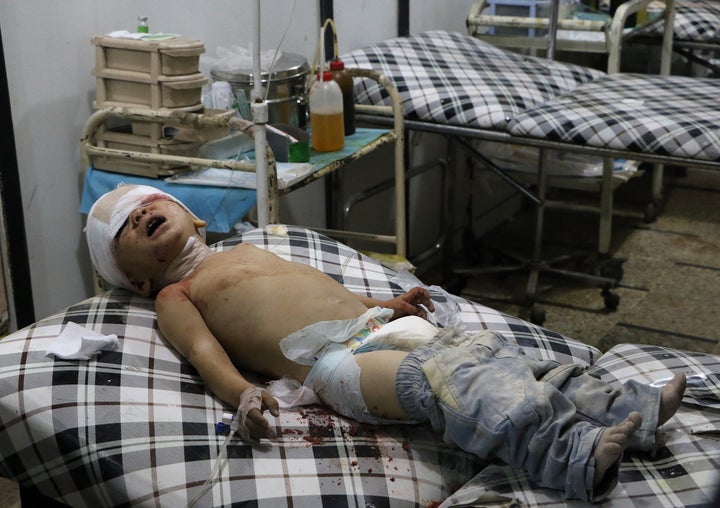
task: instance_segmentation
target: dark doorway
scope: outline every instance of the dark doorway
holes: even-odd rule
[[[4,229],[0,233],[3,271],[4,289],[10,315],[10,332],[15,328],[21,328],[35,321],[24,219],[12,120],[9,90],[1,33],[0,34],[0,201],[2,217],[0,224]]]

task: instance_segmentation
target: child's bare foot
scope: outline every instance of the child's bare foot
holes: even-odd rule
[[[625,420],[616,425],[606,428],[601,435],[599,441],[594,450],[595,466],[593,485],[598,486],[601,482],[609,468],[616,462],[628,445],[630,441],[630,437],[640,426],[643,420],[639,412],[631,412]]]
[[[682,373],[678,373],[662,388],[660,405],[658,419],[658,426],[662,425],[670,419],[675,413],[679,407],[685,391],[687,382],[686,376]]]

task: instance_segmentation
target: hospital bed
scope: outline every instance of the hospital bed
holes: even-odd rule
[[[672,31],[665,31],[666,24],[660,24],[653,27],[639,40],[656,43],[667,33],[671,33],[673,40],[673,50],[684,57],[689,63],[697,63],[713,73],[716,78],[720,73],[720,66],[717,61],[720,44],[720,3],[716,0],[678,0],[676,4]]]
[[[635,37],[651,32],[662,40],[663,46],[661,66],[662,74],[668,74],[673,40],[671,34],[665,35],[659,27],[672,23],[675,0],[660,3],[660,7],[652,15],[647,15],[648,6],[656,2],[652,0],[632,0],[621,3],[612,16],[589,9],[582,9],[583,4],[579,2],[562,2],[572,7],[557,19],[539,15],[538,7],[551,3],[529,1],[518,3],[509,2],[503,7],[517,10],[519,5],[527,5],[527,16],[497,15],[502,3],[483,0],[476,0],[471,7],[466,23],[470,35],[483,39],[496,46],[521,49],[544,50],[549,48],[574,52],[607,54],[607,69],[609,73],[620,72],[623,44]],[[541,29],[544,35],[553,23],[557,25],[554,38],[549,41],[547,35],[535,36],[536,29]],[[644,20],[630,23],[630,19],[635,19],[639,12],[645,12]],[[523,28],[520,33],[507,34],[519,28]]]
[[[524,187],[506,169],[473,147],[472,142],[482,140],[538,149],[535,202],[538,206],[536,234],[526,295],[534,299],[539,273],[554,269],[540,258],[544,208],[559,205],[544,196],[548,181],[547,152],[573,153],[599,157],[602,161],[602,176],[574,179],[596,187],[600,194],[599,205],[600,216],[597,254],[607,256],[610,252],[613,192],[620,180],[613,174],[614,160],[623,159],[715,170],[720,169],[720,84],[717,80],[672,76],[629,74],[609,74],[589,68],[511,52],[466,35],[443,31],[430,31],[407,37],[399,37],[341,55],[347,66],[378,71],[394,82],[402,100],[406,129],[440,134],[451,140],[461,140],[466,151],[522,191]],[[355,85],[357,100],[360,104],[382,105],[390,99],[382,90],[366,80],[358,80]],[[650,219],[656,212],[662,197],[662,170],[653,173],[653,197],[643,214]],[[388,121],[380,115],[359,115],[362,120],[382,124]],[[618,277],[587,277],[611,285]]]
[[[159,331],[152,301],[121,290],[111,290],[68,307],[0,340],[0,474],[44,496],[74,507],[127,506],[333,506],[445,507],[476,499],[516,500],[530,506],[568,506],[556,492],[532,486],[522,474],[498,463],[485,463],[442,442],[426,425],[367,426],[345,418],[317,406],[286,409],[270,421],[278,439],[251,445],[234,438],[223,452],[224,434],[217,434],[217,423],[234,408],[226,407],[206,390],[194,369],[172,348]],[[717,465],[720,460],[720,357],[653,346],[622,344],[603,354],[589,345],[429,286],[437,310],[430,319],[445,326],[460,326],[472,332],[491,328],[519,345],[530,355],[588,366],[595,374],[615,384],[631,378],[661,385],[677,371],[689,374],[689,388],[680,410],[663,428],[669,441],[653,455],[626,454],[621,465],[619,485],[604,506],[701,506],[711,499],[718,485]],[[249,242],[291,260],[308,264],[324,271],[356,293],[381,298],[392,297],[417,282],[336,241],[309,230],[276,225],[250,231],[215,245],[218,250],[230,248],[239,242]],[[116,334],[120,341],[119,350],[105,350],[88,360],[61,360],[45,353],[70,322],[101,335]],[[205,485],[217,467],[218,480]]]

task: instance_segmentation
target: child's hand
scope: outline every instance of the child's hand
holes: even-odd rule
[[[238,430],[240,437],[247,441],[249,438],[256,441],[263,438],[273,439],[275,435],[267,420],[263,415],[264,411],[268,410],[270,414],[277,417],[279,414],[279,406],[277,401],[266,390],[258,390],[260,397],[260,403],[249,409],[243,423],[245,428]],[[247,391],[254,389],[245,389]]]
[[[392,309],[394,312],[392,319],[395,319],[404,316],[412,315],[421,317],[427,319],[427,311],[434,312],[435,308],[430,298],[430,293],[424,288],[420,287],[416,287],[386,302],[382,306]]]

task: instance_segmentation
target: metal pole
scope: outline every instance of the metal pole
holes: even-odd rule
[[[255,42],[253,56],[253,67],[254,95],[252,109],[254,125],[253,129],[254,134],[256,161],[256,185],[258,224],[260,228],[269,224],[270,206],[269,207],[268,175],[266,151],[267,149],[266,124],[268,120],[268,108],[262,92],[262,80],[260,60],[261,38],[261,0],[256,0],[255,4],[254,15],[255,20],[254,27]]]
[[[559,11],[559,0],[551,0],[548,36],[547,58],[550,60],[554,60],[554,55],[556,43],[557,35]]]

